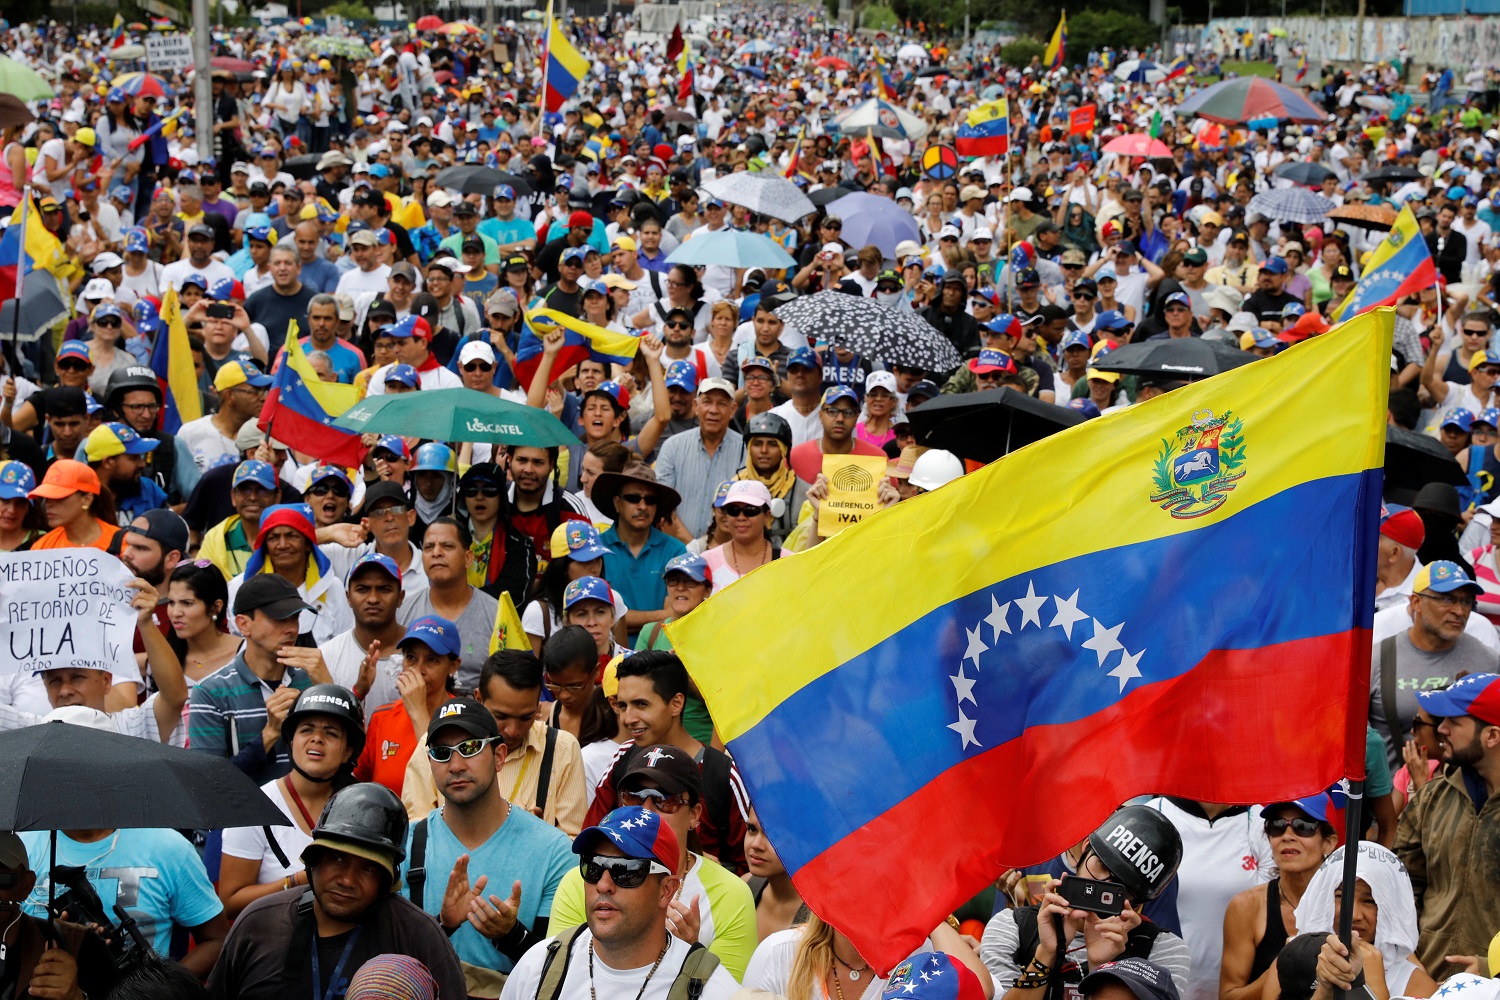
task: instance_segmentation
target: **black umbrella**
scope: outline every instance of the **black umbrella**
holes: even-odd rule
[[[1125,345],[1107,354],[1092,366],[1097,369],[1147,377],[1168,377],[1189,381],[1209,377],[1257,360],[1255,356],[1217,342],[1192,337],[1154,340]]]
[[[284,161],[281,169],[298,180],[311,178],[316,172],[317,164],[321,158],[321,154],[310,153],[292,157]]]
[[[811,340],[821,340],[840,345],[870,360],[919,368],[933,372],[947,372],[957,367],[962,361],[955,347],[917,313],[907,308],[889,308],[866,297],[828,289],[809,296],[801,296],[775,308],[775,314]]]
[[[1289,162],[1278,166],[1273,172],[1275,176],[1289,180],[1298,185],[1315,186],[1321,185],[1324,179],[1329,176],[1336,176],[1333,171],[1316,163],[1302,162]]]
[[[458,190],[463,194],[478,194],[487,197],[493,196],[494,188],[501,183],[510,183],[502,179],[508,175],[496,169],[477,165],[467,164],[447,168],[436,175],[435,182],[438,187]]]
[[[1392,165],[1380,167],[1360,177],[1360,181],[1372,181],[1405,182],[1418,180],[1423,176],[1416,168]]]
[[[52,722],[0,733],[0,830],[51,830],[52,860],[56,858],[56,830],[70,829],[164,828],[173,829],[218,829],[232,827],[290,825],[286,817],[245,774],[226,759],[86,726]]]
[[[1394,425],[1387,425],[1384,471],[1384,491],[1388,500],[1410,506],[1420,488],[1434,483],[1458,486],[1467,484],[1467,477],[1456,459],[1440,442],[1429,436]]]
[[[27,277],[20,300],[10,299],[0,305],[0,339],[10,339],[13,333],[17,342],[33,342],[48,334],[55,323],[69,318],[69,308],[52,276],[46,272],[38,271]],[[19,302],[19,318],[16,312]]]
[[[663,116],[663,122],[670,124],[697,124],[697,119],[693,114],[680,108],[674,108],[665,112]]]
[[[814,205],[820,208],[825,207],[832,202],[858,191],[857,189],[840,184],[829,187],[822,188],[809,194],[808,198]]]
[[[1087,419],[1077,410],[1044,402],[1014,388],[1004,387],[979,392],[939,396],[907,411],[918,444],[950,451],[963,458],[986,463]]]
[[[526,178],[511,173],[501,172],[497,185],[502,183],[511,186],[514,190],[518,199],[529,197],[534,193],[534,189],[530,181]],[[493,195],[492,191],[487,194]]]

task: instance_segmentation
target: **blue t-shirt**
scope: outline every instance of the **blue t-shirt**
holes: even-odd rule
[[[460,855],[469,854],[468,875],[472,885],[482,876],[489,876],[484,895],[508,900],[515,880],[522,883],[518,920],[538,934],[545,930],[545,918],[550,916],[555,891],[565,874],[579,863],[566,834],[521,808],[511,808],[505,821],[486,843],[470,851],[450,832],[438,807],[427,814],[428,837],[423,864],[427,873],[422,903],[427,913],[439,917],[447,881]],[[514,965],[466,920],[450,938],[460,959],[474,965],[508,973]],[[411,835],[408,831],[407,851],[410,862]]]
[[[355,377],[364,367],[359,355],[344,343],[338,340],[327,349],[313,348],[310,337],[299,338],[304,351],[323,350],[329,355],[337,380],[341,383],[352,384]]]
[[[342,274],[334,263],[324,258],[316,258],[313,262],[302,264],[299,279],[304,284],[314,289],[316,293],[334,294]]]
[[[170,829],[121,829],[94,843],[80,843],[58,832],[56,865],[82,866],[111,919],[117,901],[133,916],[143,935],[160,955],[170,955],[173,925],[193,927],[206,923],[224,911],[195,848],[180,834]],[[35,917],[45,917],[50,866],[49,834],[44,831],[30,831],[19,834],[27,850],[30,868],[39,875],[36,886],[24,904],[25,911]]]
[[[514,218],[505,221],[493,217],[481,221],[476,229],[482,234],[488,236],[503,246],[525,239],[537,237],[535,227],[529,220]]]

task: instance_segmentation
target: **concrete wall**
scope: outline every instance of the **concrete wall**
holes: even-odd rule
[[[1455,17],[1365,18],[1361,60],[1369,62],[1394,59],[1405,44],[1411,62],[1417,66],[1436,65],[1465,70],[1475,65],[1500,64],[1500,17]],[[1200,36],[1202,42],[1224,51],[1225,42],[1237,31],[1249,30],[1257,35],[1274,27],[1286,28],[1292,45],[1306,45],[1309,61],[1314,67],[1325,62],[1350,62],[1356,59],[1356,17],[1303,18],[1241,17],[1213,19]],[[1494,3],[1500,11],[1500,0],[1482,0]],[[1470,10],[1476,5],[1465,0]]]

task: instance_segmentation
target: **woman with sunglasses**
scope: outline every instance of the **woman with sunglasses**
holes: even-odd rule
[[[472,558],[468,572],[468,583],[496,598],[503,592],[510,593],[513,601],[523,602],[536,572],[536,558],[531,538],[513,527],[506,510],[504,473],[500,466],[491,462],[482,462],[471,466],[456,485],[462,518],[466,519],[471,538],[469,547]]]
[[[89,325],[92,337],[89,347],[89,356],[94,370],[88,377],[88,390],[98,398],[106,394],[110,375],[118,370],[122,371],[139,363],[136,358],[120,346],[124,331],[123,315],[119,307],[107,301],[101,303],[94,308]]]
[[[231,661],[240,648],[242,640],[227,631],[228,601],[227,583],[218,568],[208,560],[180,563],[169,578],[167,590],[167,612],[172,631],[167,640],[182,663],[188,687],[193,687]]]
[[[665,326],[674,310],[680,310],[686,313],[696,334],[707,331],[711,311],[705,308],[703,284],[695,268],[684,264],[676,264],[668,271],[665,282],[667,290],[666,297],[636,315],[630,322],[633,327],[639,329],[655,326],[659,327],[658,336],[663,335]]]
[[[300,855],[312,842],[312,831],[333,793],[354,782],[351,770],[366,741],[361,702],[350,690],[333,684],[319,684],[301,694],[282,723],[282,739],[289,749],[292,772],[261,786],[261,790],[285,815],[291,824],[277,827],[246,827],[225,829],[218,893],[228,919],[235,919],[253,900],[291,888],[310,884]],[[269,841],[274,836],[281,856]]]
[[[598,531],[592,524],[579,521],[565,521],[554,530],[550,539],[549,562],[543,571],[532,601],[526,605],[522,617],[522,625],[531,642],[533,650],[539,655],[546,640],[564,624],[564,593],[571,582],[582,577],[603,577],[603,556],[613,550],[603,544]],[[629,610],[619,593],[611,589],[617,631],[622,631],[624,615]]]
[[[750,572],[780,557],[781,549],[767,531],[771,516],[771,496],[765,484],[755,480],[735,480],[715,504],[727,522],[729,541],[704,551],[703,556],[711,570],[716,589],[720,591]]]
[[[1285,943],[1297,934],[1296,910],[1314,874],[1337,845],[1336,831],[1328,821],[1329,797],[1325,794],[1316,797],[1269,804],[1261,811],[1265,829],[1279,874],[1266,884],[1239,892],[1230,902],[1224,917],[1224,939],[1219,992],[1220,1000],[1260,1000],[1267,972]]]
[[[747,885],[715,860],[700,853],[696,831],[705,811],[702,770],[689,754],[674,746],[657,746],[636,755],[618,779],[619,807],[641,807],[657,814],[672,830],[679,846],[678,872],[682,873],[682,885],[668,909],[666,921],[668,932],[690,944],[701,944],[719,957],[722,964],[737,979],[744,976],[758,941],[754,900]],[[583,872],[576,867],[563,877],[555,892],[549,922],[549,931],[586,922]]]

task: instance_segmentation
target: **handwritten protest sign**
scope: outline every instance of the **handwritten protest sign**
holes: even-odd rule
[[[131,657],[136,615],[130,604],[135,593],[127,586],[135,575],[116,557],[93,549],[62,549],[0,554],[0,655],[7,654],[0,671],[33,671],[69,667],[106,670],[120,669]]]
[[[878,494],[879,486],[886,474],[886,458],[855,455],[824,455],[823,470],[829,485],[828,497],[822,502],[818,520],[819,535],[823,537],[834,535],[880,509]]]

